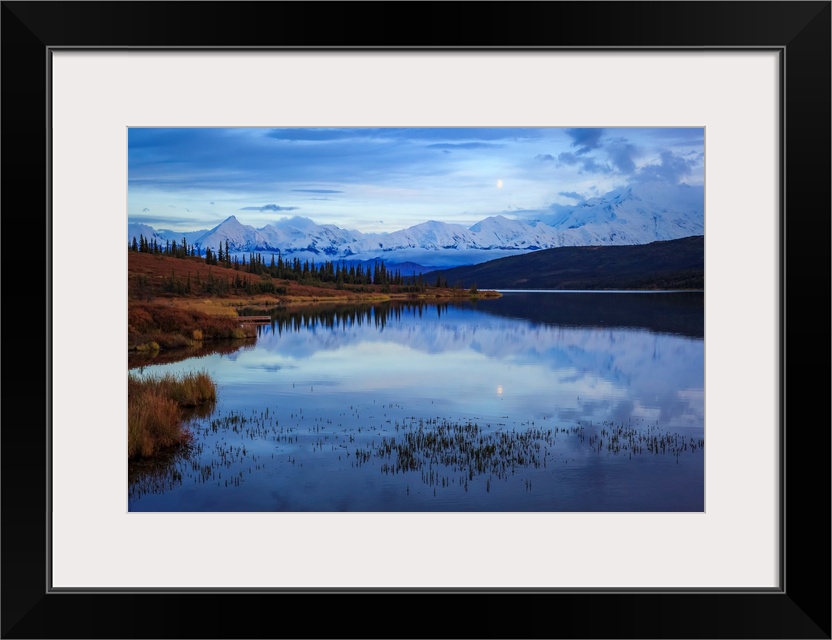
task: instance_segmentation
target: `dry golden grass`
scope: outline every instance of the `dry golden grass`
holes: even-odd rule
[[[186,438],[182,425],[181,409],[176,402],[154,391],[146,392],[131,392],[128,397],[128,458],[149,457],[162,450],[184,442]]]
[[[199,258],[184,259],[129,251],[128,270],[128,346],[131,351],[157,351],[199,346],[208,341],[250,339],[256,339],[256,328],[250,325],[240,326],[237,310],[244,308],[268,310],[279,306],[291,307],[330,303],[357,303],[399,299],[414,300],[442,300],[460,298],[500,296],[496,293],[479,292],[473,297],[469,291],[429,287],[423,292],[403,292],[394,286],[391,291],[382,291],[381,286],[366,285],[337,288],[332,285],[316,286],[288,280],[275,280],[281,294],[250,294],[241,289],[230,289],[223,295],[174,294],[165,291],[165,283],[172,278],[193,283],[210,278],[232,281],[239,278],[247,282],[260,282],[260,276],[218,266],[208,266]]]
[[[204,372],[190,374],[177,378],[170,374],[160,377],[139,377],[128,373],[128,458],[150,457],[161,451],[187,442],[190,436],[183,423],[183,407],[194,407],[216,402],[216,386],[208,374]]]
[[[256,328],[247,326],[241,327],[235,310],[229,309],[235,315],[210,315],[194,309],[184,308],[168,302],[136,302],[128,306],[128,345],[130,349],[147,349],[149,344],[156,343],[157,348],[168,349],[193,346],[204,341],[234,339],[251,339],[256,337]]]

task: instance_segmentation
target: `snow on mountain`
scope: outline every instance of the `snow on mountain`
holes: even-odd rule
[[[470,248],[474,243],[474,238],[470,230],[461,225],[451,224],[431,220],[405,229],[385,234],[373,234],[372,239],[376,241],[376,246],[366,243],[364,251],[393,251],[411,248],[418,248],[434,250]]]
[[[478,247],[492,249],[507,249],[520,248],[533,250],[558,245],[559,237],[555,230],[545,225],[534,225],[517,220],[511,220],[500,215],[487,218],[477,223],[469,229],[475,233]]]
[[[205,229],[187,232],[182,232],[166,229],[160,229],[156,232],[166,240],[175,241],[181,244],[183,238],[188,245],[193,244],[200,238],[210,231]]]
[[[544,223],[562,232],[562,242],[560,246],[569,245],[573,246],[603,244],[643,244],[658,240],[669,240],[687,236],[704,234],[704,187],[683,184],[672,186],[653,183],[632,185],[591,199],[561,214],[542,219]]]
[[[646,244],[650,242],[704,234],[704,186],[638,183],[567,208],[562,207],[533,221],[510,219],[498,214],[480,221],[469,227],[432,220],[390,233],[364,233],[343,229],[331,224],[319,225],[307,217],[284,218],[258,229],[242,223],[233,215],[209,231],[187,233],[161,232],[136,222],[128,226],[128,243],[134,236],[157,237],[157,241],[186,239],[203,250],[208,246],[215,250],[226,243],[232,252],[268,251],[310,259],[344,259],[367,260],[377,258],[414,261],[432,265],[471,264],[526,251],[566,246]]]
[[[333,225],[319,225],[310,219],[297,216],[266,225],[259,230],[264,240],[264,244],[253,248],[265,250],[278,250],[285,253],[304,252],[316,255],[336,256],[345,252],[340,249],[348,244],[360,241],[361,234],[343,229]]]
[[[224,250],[227,246],[230,251],[248,251],[256,247],[264,247],[266,243],[263,234],[253,227],[239,222],[233,214],[194,242],[202,249],[209,247],[216,251],[221,245]]]
[[[128,223],[128,244],[132,243],[134,237],[138,243],[143,238],[149,242],[155,239],[158,244],[165,245],[166,239],[161,233],[156,231],[153,227],[142,223]]]

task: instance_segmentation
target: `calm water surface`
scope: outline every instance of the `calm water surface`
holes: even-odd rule
[[[206,370],[218,383],[218,401],[210,415],[192,418],[193,445],[157,465],[131,465],[128,491],[130,511],[397,511],[704,511],[704,295],[700,293],[625,293],[505,292],[501,299],[438,305],[395,303],[274,312],[272,324],[262,326],[256,344],[234,351],[134,369],[140,376]]]

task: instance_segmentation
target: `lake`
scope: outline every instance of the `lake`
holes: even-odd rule
[[[499,299],[433,304],[406,302],[273,310],[271,323],[260,326],[256,343],[207,355],[131,369],[137,375],[207,371],[217,383],[218,403],[190,420],[192,445],[154,464],[130,464],[128,484],[129,511],[222,512],[703,512],[704,506],[704,294],[700,292],[505,292]]]

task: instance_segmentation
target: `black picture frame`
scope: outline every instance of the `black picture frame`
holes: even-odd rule
[[[428,2],[414,3],[306,2],[2,2],[2,122],[3,298],[7,305],[3,351],[2,508],[2,638],[327,637],[830,638],[830,428],[828,347],[830,314],[830,2]],[[48,446],[52,381],[50,374],[51,296],[47,256],[57,238],[50,238],[49,62],[51,50],[69,47],[87,49],[130,48],[411,48],[520,49],[533,48],[620,49],[777,50],[781,61],[781,277],[780,588],[768,590],[581,591],[361,590],[154,592],[52,592],[48,574],[50,460]]]

